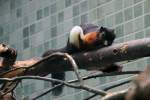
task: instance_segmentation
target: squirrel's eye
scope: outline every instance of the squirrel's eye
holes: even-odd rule
[[[6,47],[6,44],[2,43],[2,46],[5,47]]]
[[[103,39],[105,36],[105,32],[102,32],[101,35]]]

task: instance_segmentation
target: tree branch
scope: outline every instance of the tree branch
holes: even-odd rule
[[[108,68],[109,65],[113,63],[127,60],[131,60],[149,56],[150,54],[150,38],[147,38],[143,39],[135,40],[123,43],[117,44],[107,47],[97,50],[89,52],[85,52],[74,54],[72,56],[75,60],[79,66],[79,69],[94,70],[100,70],[102,71]],[[0,76],[8,81],[13,81],[9,79],[6,78],[10,78],[14,77],[19,76],[25,79],[25,76],[23,75],[35,75],[44,76],[49,74],[50,73],[55,72],[59,72],[68,71],[73,69],[71,66],[70,60],[66,60],[64,55],[61,53],[55,53],[41,60],[35,59],[31,61],[31,60],[24,61],[20,62],[14,64],[13,67],[16,68],[6,72],[0,74]],[[74,88],[83,89],[94,93],[98,93],[103,96],[107,94],[103,91],[101,91],[91,88],[90,88],[84,85],[80,86],[72,85],[66,82],[65,82],[58,80],[54,80],[54,79],[50,81],[56,81],[61,83],[67,86]],[[74,67],[75,70],[78,78],[81,81],[80,77],[77,71],[79,71]],[[0,50],[0,57],[1,55],[1,48]],[[18,78],[18,80],[20,80],[19,77]],[[2,62],[1,65],[3,65]],[[16,77],[15,81],[17,79]],[[3,81],[5,80],[0,80]]]
[[[111,76],[119,75],[132,74],[138,74],[142,71],[125,71],[123,72],[117,72],[105,73],[101,74],[103,73],[98,73],[86,76],[82,77],[83,80],[87,80],[88,79],[100,77]],[[33,99],[37,99],[47,94],[48,93],[49,93],[55,89],[56,88],[64,84],[59,84],[51,88],[47,89],[43,92],[41,93],[37,93],[39,94],[41,94],[35,97],[33,97]],[[111,85],[105,88],[110,88],[114,86],[115,85],[116,86],[116,83],[118,86],[118,84],[120,85],[126,82],[124,82],[124,81],[124,79],[122,83],[122,81],[120,82],[119,80],[119,84],[118,81],[117,82],[117,83],[116,82]],[[76,80],[71,80],[67,82],[70,83],[78,82],[78,79],[74,79]],[[87,99],[87,100],[93,97],[94,97],[94,96],[90,96],[90,97],[85,99],[86,100]],[[129,81],[129,79],[125,80],[125,81]],[[97,94],[98,96],[97,92],[95,95],[94,93],[95,97]]]
[[[126,90],[119,91],[117,92],[111,93],[103,97],[101,100],[125,100],[125,97],[128,91],[128,89]]]
[[[132,85],[129,89],[125,90],[112,93],[105,96],[100,100],[149,100],[150,90],[150,77],[149,79],[150,73],[150,68],[148,67],[145,71],[138,75],[137,76],[132,82],[134,83],[133,86]]]
[[[99,90],[91,88],[89,88],[89,87],[85,85],[83,86],[79,85],[78,87],[78,85],[74,85],[70,84],[67,82],[60,80],[49,78],[37,76],[19,76],[21,77],[7,78],[0,78],[0,81],[3,82],[9,82],[16,81],[20,81],[24,79],[33,79],[42,80],[50,82],[57,82],[72,88],[81,89],[94,93],[98,93],[98,94],[103,96],[106,95],[106,92]]]
[[[79,69],[96,70],[104,70],[108,68],[107,66],[108,66],[113,63],[127,60],[131,60],[139,58],[146,57],[150,55],[150,38],[147,38],[143,39],[135,40],[123,43],[117,44],[94,51],[88,52],[79,53],[75,54],[72,55],[73,58],[77,63],[79,67]],[[18,69],[15,69],[6,73],[0,75],[0,77],[13,77],[21,75],[37,75],[44,76],[52,72],[60,72],[72,70],[71,66],[69,61],[64,59],[64,56],[62,56],[58,55],[58,56],[54,55],[51,55],[41,60],[32,59],[31,63],[30,60],[20,62],[18,61],[13,67]]]
[[[89,100],[94,97],[98,95],[97,93],[94,94],[84,99],[85,100]]]
[[[65,53],[64,56],[66,56],[69,60],[72,65],[72,66],[77,77],[80,83],[80,85],[84,85],[83,82],[83,80],[81,76],[80,78],[78,67],[75,61],[74,60],[69,54]]]

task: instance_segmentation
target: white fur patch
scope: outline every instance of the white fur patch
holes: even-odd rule
[[[79,26],[74,26],[70,32],[70,34],[69,39],[70,43],[79,48],[80,47],[79,44],[79,38],[81,38],[82,39],[84,35],[83,32],[82,28]]]
[[[108,41],[106,39],[104,42],[105,47],[106,46],[108,45]]]
[[[8,49],[7,45],[6,47],[2,44],[0,44],[0,52],[6,52]]]

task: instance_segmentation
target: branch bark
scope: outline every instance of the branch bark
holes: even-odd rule
[[[97,50],[89,52],[85,52],[73,54],[72,56],[73,58],[76,62],[79,67],[79,69],[94,70],[104,70],[108,68],[106,67],[113,63],[127,60],[131,60],[149,56],[150,54],[150,38],[145,38],[143,39],[135,40],[123,43],[115,44],[111,46],[107,47]],[[41,60],[33,59],[25,61],[17,61],[13,66],[14,68],[18,68],[7,72],[0,75],[0,77],[13,77],[23,75],[35,75],[44,76],[52,72],[61,72],[66,71],[73,70],[70,63],[68,59],[63,56],[57,55],[51,55]]]

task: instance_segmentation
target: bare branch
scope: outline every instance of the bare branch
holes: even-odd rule
[[[108,68],[106,67],[115,62],[118,62],[127,60],[131,60],[139,58],[146,57],[150,55],[150,38],[147,38],[143,39],[135,40],[123,43],[117,44],[94,51],[90,52],[86,52],[75,54],[72,55],[73,58],[77,63],[79,67],[79,69],[96,70],[104,70]],[[35,75],[44,76],[52,72],[60,72],[72,70],[72,68],[70,68],[70,63],[69,61],[64,59],[64,57],[57,56],[51,55],[41,60],[37,60],[35,59],[31,64],[30,60],[19,62],[14,65],[14,68],[20,68],[19,71],[20,71],[16,73],[15,71],[19,69],[16,69],[12,71],[10,71],[4,74],[1,74],[0,77],[15,77],[17,73],[17,75]],[[23,69],[20,67],[28,67],[27,70],[25,72],[20,70]],[[13,72],[15,73],[12,75],[9,74]],[[26,69],[27,68],[23,68],[24,69]]]
[[[80,75],[78,68],[78,67],[75,61],[74,60],[69,54],[65,53],[64,56],[66,56],[69,60],[72,65],[73,68],[78,79],[80,83],[80,85],[84,85],[82,77],[80,77],[79,73]]]
[[[47,94],[48,93],[49,93],[58,87],[63,85],[64,84],[60,84],[56,85],[53,87],[49,89],[48,89],[45,91],[41,93],[39,94],[41,95],[31,97],[32,100],[35,100]]]
[[[19,81],[20,81],[24,79],[34,79],[47,81],[52,82],[58,82],[69,87],[79,89],[83,89],[90,92],[94,93],[98,93],[98,94],[103,96],[107,94],[106,92],[99,90],[91,88],[87,87],[89,86],[84,86],[78,85],[80,86],[74,85],[72,85],[67,82],[63,82],[65,81],[55,79],[43,77],[37,76],[19,76],[21,77],[7,78],[0,78],[0,81],[3,82]]]
[[[82,76],[83,80],[87,80],[88,79],[100,77],[113,76],[119,75],[132,74],[138,74],[142,71],[126,71],[122,72],[117,72],[105,73],[101,74],[103,73],[94,74],[83,77]],[[67,82],[70,83],[78,82],[77,78],[76,80],[71,80]]]
[[[85,100],[89,100],[94,97],[98,95],[98,93],[97,95],[96,93],[84,99]]]
[[[132,79],[127,79],[129,80],[125,80],[125,81],[114,84],[113,84],[109,86],[102,90],[107,91],[114,88],[128,83],[132,81]]]
[[[79,66],[80,69],[95,70],[100,70],[102,71],[108,68],[107,66],[108,66],[113,63],[127,60],[131,60],[143,57],[146,57],[150,55],[150,38],[144,38],[146,39],[141,39],[127,42],[113,45],[102,49],[90,52],[86,52],[75,54],[72,55],[73,59],[75,59],[75,60]],[[21,80],[23,79],[18,79],[20,78],[26,79],[28,77],[23,75],[35,75],[44,76],[52,72],[60,72],[72,70],[70,67],[71,64],[69,60],[65,60],[65,59],[64,55],[59,54],[55,53],[57,54],[51,55],[41,60],[34,60],[35,62],[28,64],[29,63],[25,61],[24,63],[26,63],[26,66],[21,64],[19,65],[17,69],[14,69],[10,71],[4,73],[0,75],[0,77],[3,77],[2,81],[6,82],[5,81],[9,82],[17,80]],[[70,87],[79,89],[83,89],[94,93],[98,93],[103,96],[107,94],[106,92],[90,88],[86,86],[80,86],[72,85],[67,82],[59,81],[61,80],[56,80],[52,79],[51,81],[55,81]],[[78,72],[76,72],[77,76],[80,81],[83,81],[81,80],[79,75]],[[17,65],[16,64],[12,67],[16,68]],[[15,80],[11,80],[8,78],[11,78]],[[20,76],[18,78],[16,76]],[[12,77],[16,77],[16,78],[12,78]],[[46,80],[49,81],[51,80]]]
[[[111,76],[117,75],[132,74],[138,74],[142,71],[126,71],[124,72],[119,72],[105,73],[101,74],[103,73],[98,73],[90,75],[83,77],[82,76],[83,80],[87,80],[88,79],[100,77]],[[35,97],[33,97],[33,99],[37,99],[43,96],[52,91],[56,88],[64,84],[59,84],[51,88],[45,90],[44,92],[38,94],[41,94]],[[67,82],[70,83],[78,82],[78,79],[74,79],[76,80],[71,80]],[[116,83],[114,83],[111,85],[105,88],[110,88],[117,84],[118,84],[118,80]],[[84,99],[86,100],[87,99],[87,100],[95,96],[95,95],[99,95],[97,94],[95,94],[93,95],[88,98]],[[123,83],[121,80],[121,82],[119,81],[120,86],[122,82],[122,84],[123,84],[124,80]],[[130,80],[126,80],[124,81],[129,81]]]
[[[72,56],[78,65],[79,67],[79,69],[93,69],[102,70],[107,69],[107,66],[115,62],[123,61],[126,60],[130,60],[139,58],[149,56],[150,54],[150,45],[149,47],[150,42],[150,38],[146,38],[148,39],[141,39],[127,42],[113,45],[105,48],[103,48],[99,50],[91,52],[85,52],[72,55]],[[36,66],[36,68],[39,68],[44,72],[50,73],[50,71],[55,72],[59,72],[64,71],[71,70],[69,61],[64,61],[63,58],[58,61],[58,57],[56,61],[54,59],[52,64],[52,60],[48,60],[48,59]],[[31,73],[30,70],[27,72]],[[56,65],[55,61],[56,62],[57,61],[57,65]],[[50,67],[45,67],[47,66],[52,66]],[[33,71],[36,72],[36,70]]]
[[[132,80],[131,76],[130,78],[126,78],[122,80],[124,81],[119,81],[108,83],[111,84],[103,89],[104,91],[108,91],[108,90],[112,89],[121,85],[123,85],[132,81]],[[88,100],[98,95],[97,93],[96,93],[92,95],[84,99],[84,100]],[[119,95],[120,95],[120,94],[119,93]]]
[[[146,67],[148,68],[144,71],[142,72],[144,73],[139,74],[133,81],[133,85],[134,86],[130,87],[129,91],[128,91],[126,96],[126,100],[149,100],[150,98],[150,76],[149,78],[150,74],[150,67]]]
[[[147,68],[145,71],[138,75],[137,76],[134,80],[134,82],[133,80],[134,86],[131,87],[127,90],[120,91],[109,94],[103,97],[102,100],[149,100],[150,90],[150,77],[149,79],[150,72],[150,68]]]
[[[110,93],[102,98],[101,100],[125,100],[125,97],[128,91],[129,90],[125,90],[121,91],[112,93]]]

